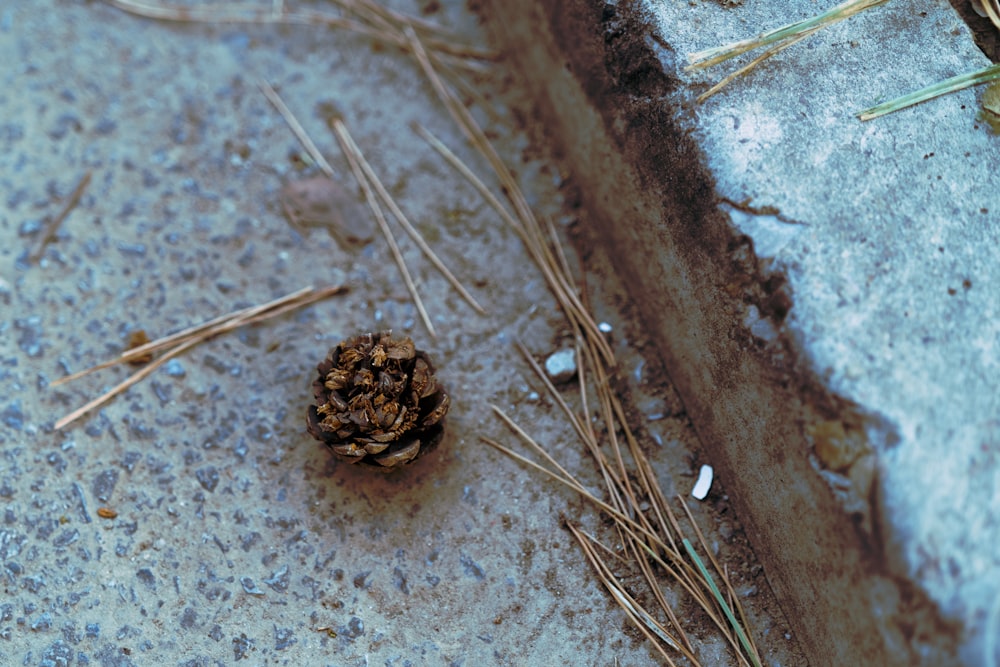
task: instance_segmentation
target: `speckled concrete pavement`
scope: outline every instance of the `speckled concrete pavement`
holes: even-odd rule
[[[588,520],[582,503],[477,442],[479,433],[513,440],[488,414],[489,401],[510,409],[572,466],[587,470],[569,432],[509,344],[516,336],[541,356],[557,348],[566,332],[559,312],[517,240],[466,185],[407,126],[419,120],[483,172],[406,57],[362,37],[312,26],[190,25],[138,19],[102,3],[47,1],[0,6],[0,239],[0,582],[0,663],[32,665],[452,665],[647,665],[652,655],[599,586],[559,525],[560,512]],[[337,463],[304,432],[313,368],[330,346],[360,331],[386,328],[410,334],[432,355],[453,398],[448,435],[440,449],[397,476],[377,476]],[[343,248],[322,229],[292,229],[277,203],[282,184],[300,177],[302,148],[256,86],[260,77],[274,84],[351,188],[348,168],[315,108],[320,101],[336,103],[372,165],[439,253],[491,312],[478,317],[404,238],[402,245],[440,336],[432,339],[423,328],[382,242]],[[52,381],[117,355],[138,329],[154,338],[250,304],[263,303],[304,285],[346,284],[351,291],[290,315],[213,340],[172,361],[127,393],[60,433],[54,421],[125,377],[129,369],[116,368],[55,388]],[[498,67],[479,87],[493,107],[482,118],[540,212],[563,218],[558,178],[515,126]],[[682,413],[651,426],[666,469],[693,473],[690,429]],[[752,610],[766,653],[782,664],[794,664],[783,624]],[[39,258],[46,226],[87,171],[93,180]],[[475,42],[483,37],[474,15],[453,6],[431,16]],[[746,561],[733,565],[746,596],[768,596],[759,568]],[[628,348],[625,325],[609,310],[619,348]],[[721,550],[740,532],[730,514]],[[702,636],[698,645],[721,658],[719,645]]]

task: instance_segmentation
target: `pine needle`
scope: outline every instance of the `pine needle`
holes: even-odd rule
[[[265,96],[275,107],[293,133],[306,150],[313,162],[317,164],[322,172],[331,179],[336,177],[335,172],[298,120],[287,106],[281,97],[267,81],[260,79],[257,84]]]
[[[663,655],[663,643],[678,650],[695,664],[692,645],[659,589],[654,567],[665,573],[698,602],[734,648],[742,664],[748,664],[713,599],[702,592],[699,573],[677,549],[680,539],[679,527],[647,462],[624,418],[624,411],[610,387],[609,369],[615,368],[614,354],[576,287],[551,220],[543,226],[531,211],[515,179],[468,110],[437,72],[413,29],[405,29],[413,53],[441,101],[470,142],[491,167],[514,210],[505,206],[464,162],[420,124],[412,128],[467,179],[508,226],[518,234],[561,307],[577,339],[578,376],[584,408],[581,417],[572,410],[525,347],[518,343],[518,349],[564,413],[595,462],[605,483],[606,501],[589,491],[536,440],[498,407],[491,406],[497,416],[546,461],[543,466],[482,435],[480,440],[576,492],[614,520],[627,552],[645,577],[662,611],[678,634],[676,641],[650,613],[619,588],[596,550],[577,533],[573,533],[604,584],[627,615]],[[610,459],[604,454],[589,415],[586,374],[589,367],[592,371],[600,410],[610,441]],[[633,488],[633,470],[628,466],[615,432],[620,429],[635,467],[639,472],[639,488]],[[639,492],[654,508],[655,526],[640,510]]]
[[[395,262],[420,316],[431,335],[436,336],[435,330],[393,234],[375,195],[378,193],[404,227],[417,241],[418,245],[460,293],[471,300],[473,307],[484,313],[482,308],[443,264],[409,222],[376,176],[339,116],[332,116],[328,121],[339,142],[358,183],[386,241]],[[265,81],[258,81],[259,87],[276,108],[315,162],[327,176],[334,177],[333,170],[297,119],[276,91]]]
[[[660,644],[654,640],[653,634],[671,648],[683,653],[691,662],[696,662],[695,656],[687,651],[639,604],[629,595],[594,549],[590,539],[586,536],[570,522],[566,522],[566,526],[577,540],[588,560],[597,572],[599,579],[615,600],[668,664],[672,666],[676,664]]]
[[[335,117],[330,119],[331,128],[334,132],[349,163],[350,167],[364,194],[366,200],[377,222],[388,245],[406,286],[425,326],[432,337],[436,337],[436,332],[413,280],[407,267],[401,251],[390,229],[370,183],[361,168],[359,154],[352,149],[354,145],[346,126],[341,118]]]
[[[138,0],[104,0],[107,4],[132,14],[157,20],[187,23],[225,23],[316,25],[348,30],[406,50],[409,43],[400,30],[406,25],[423,33],[429,47],[438,59],[463,68],[480,69],[476,61],[497,59],[497,52],[464,44],[438,27],[428,22],[380,7],[377,3],[364,0],[333,0],[343,11],[358,17],[354,19],[326,12],[286,9],[283,3],[274,3],[269,7],[240,4],[226,4],[211,6],[174,6],[158,3],[149,3]]]
[[[46,226],[45,231],[35,252],[30,256],[28,262],[33,263],[41,259],[46,247],[55,237],[60,227],[71,211],[75,208],[91,180],[92,172],[87,170],[63,205],[60,211],[52,221]]]
[[[111,400],[142,380],[168,361],[200,343],[231,330],[277,316],[336,294],[343,293],[347,288],[343,286],[331,286],[319,289],[308,287],[265,304],[237,311],[230,314],[127,351],[115,359],[56,381],[53,385],[61,384],[98,370],[130,361],[152,352],[167,349],[165,353],[108,391],[57,421],[54,426],[55,430],[61,430],[87,413]]]
[[[421,234],[411,223],[384,186],[352,138],[348,135],[347,140],[364,173],[385,205],[429,260],[461,296],[481,315],[488,314],[485,310],[445,265],[427,243]]]

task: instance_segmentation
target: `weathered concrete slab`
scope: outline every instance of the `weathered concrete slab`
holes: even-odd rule
[[[580,185],[584,207],[629,279],[708,451],[771,569],[771,579],[815,664],[996,664],[1000,588],[1000,420],[1000,142],[976,123],[977,91],[967,91],[863,125],[853,114],[877,102],[988,64],[946,0],[896,2],[844,22],[783,53],[701,106],[693,99],[725,72],[684,73],[687,53],[747,37],[830,6],[796,0],[731,6],[728,2],[522,2],[493,2],[493,20],[539,96],[540,108]]]
[[[603,528],[582,501],[477,441],[480,435],[513,440],[487,407],[501,404],[597,488],[570,428],[510,345],[520,338],[541,358],[565,344],[564,318],[518,239],[469,186],[408,128],[419,121],[485,174],[408,57],[361,36],[315,26],[175,24],[136,18],[101,2],[0,3],[0,452],[0,664],[5,665],[451,665],[649,665],[655,656],[603,589],[561,525],[561,514]],[[304,429],[315,365],[343,337],[382,327],[409,334],[432,355],[453,401],[446,438],[437,452],[394,478],[367,474],[335,461]],[[482,318],[461,300],[402,233],[400,243],[440,335],[434,339],[423,329],[383,242],[342,246],[320,227],[292,228],[281,211],[282,185],[311,176],[297,141],[257,88],[258,76],[276,86],[352,193],[354,185],[317,104],[335,102],[374,169],[434,248],[491,312]],[[125,377],[132,369],[116,368],[55,388],[53,380],[118,354],[138,328],[155,338],[246,305],[261,303],[303,287],[344,281],[349,293],[198,346],[65,432],[53,431],[54,421]],[[766,659],[787,666],[805,665],[720,490],[693,510],[732,574]],[[500,63],[476,88],[491,104],[477,107],[504,158],[519,174],[537,212],[566,220],[556,171],[517,127],[514,105],[526,101]],[[651,431],[663,446],[649,448],[669,492],[687,492],[695,437],[682,410],[665,411],[665,388],[651,358],[641,376]],[[398,8],[446,25],[474,43],[486,40],[479,18],[459,3],[401,2]],[[613,326],[616,351],[631,369],[635,325],[595,295],[594,305]],[[38,254],[45,224],[88,170],[92,182],[50,243]],[[698,632],[698,651],[722,661],[727,651],[721,638]],[[595,293],[619,293],[604,273],[593,277]],[[326,1],[284,5],[330,11]]]

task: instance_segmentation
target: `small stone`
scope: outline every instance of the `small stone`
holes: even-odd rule
[[[550,355],[545,362],[545,369],[548,376],[554,384],[559,384],[568,382],[576,376],[577,370],[575,350],[569,348],[565,348]]]
[[[172,377],[185,377],[186,372],[182,364],[176,360],[171,360],[165,364],[164,369],[167,374]]]

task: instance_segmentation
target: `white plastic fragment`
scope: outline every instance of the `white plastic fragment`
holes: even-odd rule
[[[694,498],[700,500],[704,500],[707,496],[710,490],[713,481],[714,473],[713,468],[708,465],[702,465],[700,469],[698,478],[691,493]]]

